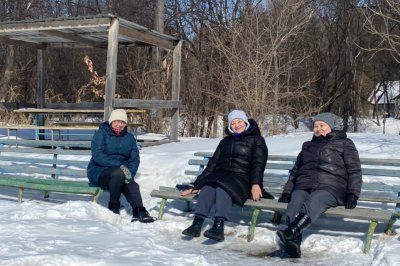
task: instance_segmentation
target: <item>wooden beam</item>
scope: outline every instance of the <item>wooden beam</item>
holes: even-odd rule
[[[174,49],[174,43],[171,41],[166,40],[150,34],[149,32],[141,31],[135,29],[122,26],[119,29],[119,34],[123,35],[141,42],[145,43],[159,47],[171,50],[172,49]]]
[[[51,20],[45,21],[47,20],[41,21],[26,21],[6,24],[0,25],[0,33],[5,33],[10,32],[21,31],[30,32],[28,31],[48,30],[63,29],[74,28],[101,27],[109,27],[111,21],[110,17],[101,17],[103,18],[77,19],[68,19],[52,21]]]
[[[0,102],[0,110],[13,110],[21,108],[32,108],[36,107],[36,104],[20,103]]]
[[[172,88],[171,99],[174,101],[179,101],[180,88],[181,70],[181,55],[182,41],[179,41],[173,51],[173,55],[172,78]],[[179,121],[179,109],[174,107],[171,111],[172,120],[171,118],[170,139],[172,141],[177,141],[178,139]]]
[[[45,104],[44,108],[55,109],[104,109],[104,103],[102,102],[83,102],[79,103],[49,103]]]
[[[58,30],[42,30],[38,32],[50,35],[60,37],[64,39],[72,41],[78,43],[82,43],[88,45],[92,47],[101,48],[105,48],[107,47],[107,43],[105,46],[102,44],[96,43],[96,42],[80,36],[80,35],[73,34],[69,33],[62,32]]]
[[[1,37],[0,35],[0,42],[4,43],[8,45],[12,45],[28,47],[35,49],[42,49],[46,48],[46,45],[42,43],[35,43],[19,40],[12,39],[5,37]]]
[[[44,81],[45,77],[44,66],[44,51],[42,50],[37,50],[37,82],[36,95],[36,99],[37,107],[39,108],[43,108],[45,103],[45,98]],[[37,126],[44,126],[44,116],[40,114],[36,114],[36,121],[35,121]],[[44,139],[43,135],[40,135],[36,137],[40,139]]]
[[[114,99],[114,107],[119,108],[130,108],[157,109],[166,109],[179,108],[181,104],[180,101],[162,100],[152,100],[130,99],[121,99],[118,98]]]
[[[118,42],[119,26],[119,22],[117,18],[113,18],[111,24],[108,34],[108,46],[107,55],[106,78],[105,91],[104,116],[104,120],[107,121],[113,109],[113,103],[116,87],[117,58],[118,56]]]

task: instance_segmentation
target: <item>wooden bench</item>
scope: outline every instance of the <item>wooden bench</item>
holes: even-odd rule
[[[367,179],[379,177],[400,177],[400,161],[387,159],[373,159],[361,158],[364,183],[363,184],[359,201],[374,203],[374,208],[359,207],[349,210],[341,206],[329,209],[324,215],[370,221],[369,227],[364,244],[364,253],[369,251],[375,229],[378,223],[387,223],[386,234],[393,234],[393,224],[399,216],[400,210],[400,186],[389,185],[379,182],[366,182]],[[252,216],[247,237],[248,241],[252,241],[254,237],[255,228],[258,216],[261,210],[272,211],[276,214],[286,211],[287,204],[278,202],[277,199],[280,195],[288,177],[288,170],[292,169],[296,156],[269,155],[268,161],[264,175],[264,188],[269,192],[275,196],[275,200],[267,199],[262,199],[258,201],[247,200],[243,206],[253,208]],[[168,187],[162,187],[151,192],[151,196],[161,198],[159,214],[159,219],[162,219],[167,199],[185,200],[189,206],[190,202],[196,200],[197,196],[191,195],[187,197],[182,197],[177,189]],[[205,152],[198,152],[193,155],[201,158],[189,160],[188,164],[192,166],[198,166],[198,170],[186,170],[184,174],[194,177],[199,175],[204,169],[213,153]]]
[[[86,168],[91,155],[90,142],[78,141],[53,141],[31,140],[20,140],[0,139],[0,186],[18,187],[18,202],[22,202],[22,198],[24,189],[29,189],[45,191],[45,197],[49,197],[49,192],[55,192],[85,194],[93,196],[93,201],[97,202],[104,189],[93,185],[88,182]],[[72,156],[77,158],[69,159]]]

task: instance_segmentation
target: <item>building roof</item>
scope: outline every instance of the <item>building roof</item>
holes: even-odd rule
[[[94,16],[76,17],[47,18],[35,20],[10,21],[0,22],[0,42],[12,45],[18,45],[41,49],[55,47],[67,47],[76,48],[91,47],[106,48],[108,41],[108,31],[113,20],[117,19],[119,23],[118,32],[118,44],[124,46],[133,46],[150,45],[168,49],[172,49],[180,39],[175,37],[153,30],[121,18],[111,14]]]

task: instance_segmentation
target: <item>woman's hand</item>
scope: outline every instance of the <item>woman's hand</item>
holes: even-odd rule
[[[185,190],[180,193],[181,196],[186,196],[192,194],[197,194],[198,192],[198,190],[195,190],[192,188]]]
[[[257,201],[261,199],[262,197],[262,192],[260,186],[257,184],[253,184],[251,189],[251,193],[252,199],[253,201]]]

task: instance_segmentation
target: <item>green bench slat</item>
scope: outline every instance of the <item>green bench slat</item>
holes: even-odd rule
[[[28,177],[17,177],[0,175],[0,185],[22,188],[26,188],[46,191],[61,192],[73,193],[82,194],[90,194],[95,195],[102,189],[87,182],[77,181],[58,180],[50,179],[36,179]]]

